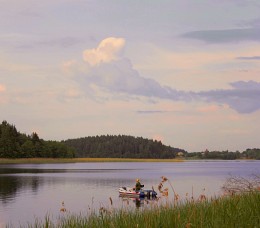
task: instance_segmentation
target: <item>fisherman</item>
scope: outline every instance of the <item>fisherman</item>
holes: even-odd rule
[[[134,188],[136,192],[140,191],[142,186],[141,185],[140,181],[137,177],[136,182],[135,188]]]

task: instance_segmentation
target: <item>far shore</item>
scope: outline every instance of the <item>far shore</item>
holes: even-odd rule
[[[133,158],[22,158],[12,159],[0,158],[0,164],[28,164],[26,163],[33,164],[54,163],[77,163],[98,162],[184,162],[185,160],[181,158],[169,159],[145,159],[139,158],[141,159]]]

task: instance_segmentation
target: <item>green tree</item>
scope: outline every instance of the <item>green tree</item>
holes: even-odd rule
[[[21,154],[22,156],[21,157],[31,158],[36,157],[35,148],[33,142],[31,140],[27,140],[23,145],[22,143],[21,149],[22,153]]]
[[[3,121],[0,125],[0,157],[5,158],[15,158],[38,157],[74,157],[75,153],[73,149],[67,146],[60,142],[51,142],[45,141],[39,138],[38,134],[35,132],[32,133],[30,137],[17,131],[15,125],[10,125],[7,121]]]

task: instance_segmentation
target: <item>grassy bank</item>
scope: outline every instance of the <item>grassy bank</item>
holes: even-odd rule
[[[180,159],[149,159],[121,158],[31,158],[11,159],[6,159],[0,158],[0,164],[19,164],[34,163],[38,164],[51,163],[70,163],[89,162],[181,162],[185,160]]]
[[[45,222],[35,222],[35,224],[24,226],[27,227],[78,227],[90,227],[95,228],[106,227],[110,228],[115,227],[141,227],[145,228],[152,227],[184,227],[188,228],[195,227],[212,227],[216,228],[245,227],[260,227],[260,192],[252,192],[246,194],[238,195],[217,199],[208,200],[204,199],[198,202],[188,201],[184,204],[173,205],[169,203],[166,205],[154,205],[149,209],[139,210],[135,211],[121,210],[115,211],[102,209],[99,214],[91,214],[90,216],[78,215],[68,215],[59,220],[56,224],[47,218]]]

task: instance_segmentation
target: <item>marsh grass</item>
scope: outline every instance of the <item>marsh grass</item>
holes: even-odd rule
[[[125,158],[30,158],[12,159],[8,159],[0,158],[0,164],[21,164],[32,163],[36,164],[51,163],[70,163],[99,162],[182,162],[185,160],[179,159],[145,159]]]
[[[136,227],[140,228],[157,227],[183,227],[187,228],[196,227],[212,227],[217,228],[222,227],[239,227],[260,227],[260,193],[254,190],[253,192],[236,195],[217,198],[192,200],[186,200],[185,203],[177,203],[169,202],[166,204],[154,204],[152,207],[134,211],[125,209],[113,210],[103,208],[99,213],[92,213],[88,215],[81,214],[77,215],[68,213],[66,216],[61,216],[58,222],[55,223],[50,221],[49,217],[46,217],[42,223],[36,222],[35,224],[26,226],[24,227],[56,227],[60,228],[67,227],[90,227],[95,228],[106,227],[110,228],[119,227]]]

